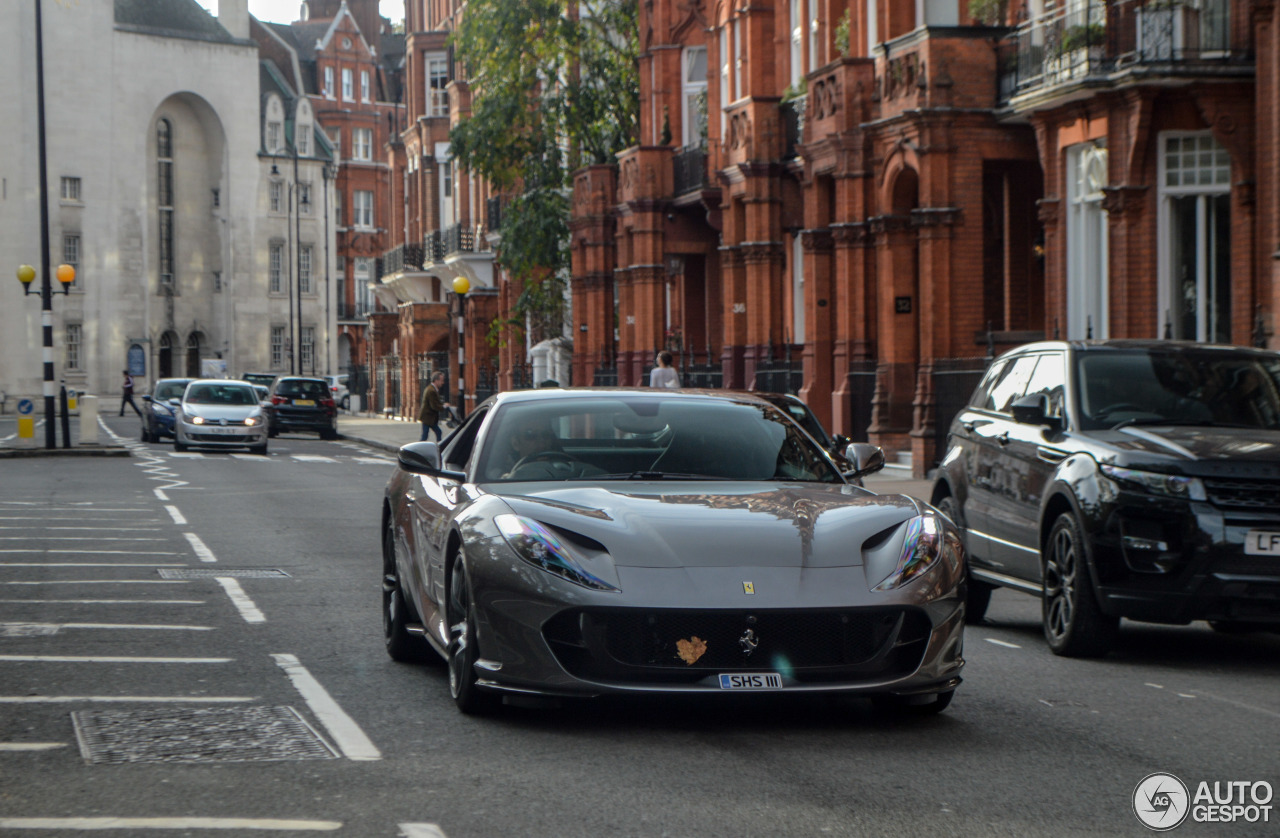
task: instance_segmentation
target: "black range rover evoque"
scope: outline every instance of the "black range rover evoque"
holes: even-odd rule
[[[1120,618],[1178,624],[1203,619],[1222,632],[1280,627],[1280,354],[1264,350],[1169,341],[1110,341],[1032,343],[998,357],[950,428],[949,445],[933,489],[932,502],[961,526],[970,560],[967,620],[982,620],[993,586],[1009,587],[1041,596],[1045,637],[1054,653],[1075,656],[1104,655],[1114,644]]]

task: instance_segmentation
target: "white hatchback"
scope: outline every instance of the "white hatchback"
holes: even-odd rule
[[[186,388],[176,413],[174,444],[175,451],[184,451],[191,446],[225,448],[249,448],[252,452],[265,455],[268,450],[267,427],[258,395],[253,385],[245,381],[217,379],[199,379],[191,382]]]
[[[337,375],[326,375],[322,377],[327,383],[331,391],[335,403],[340,409],[347,410],[350,408],[350,399],[348,385],[349,376],[345,374]]]

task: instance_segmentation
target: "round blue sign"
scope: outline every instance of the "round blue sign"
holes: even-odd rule
[[[32,413],[34,409],[34,404],[32,400],[24,398],[18,401],[17,406],[18,413],[24,415],[28,415]]]

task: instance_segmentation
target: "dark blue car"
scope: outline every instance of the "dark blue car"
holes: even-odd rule
[[[174,437],[174,407],[168,402],[181,399],[188,383],[195,379],[185,378],[158,379],[153,386],[151,393],[142,397],[148,406],[142,413],[141,441],[146,442],[159,442],[163,437]]]

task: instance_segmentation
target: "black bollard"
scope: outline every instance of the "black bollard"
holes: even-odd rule
[[[64,382],[60,382],[60,389],[61,423],[63,438],[63,448],[71,448],[70,424],[67,389]]]

